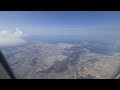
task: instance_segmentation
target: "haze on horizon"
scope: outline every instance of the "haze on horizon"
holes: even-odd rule
[[[17,43],[22,42],[22,43],[24,42],[22,33],[26,34],[31,37],[36,35],[37,36],[61,36],[59,35],[67,36],[71,36],[72,39],[72,36],[78,36],[79,38],[83,38],[91,40],[98,39],[98,40],[102,39],[106,39],[116,41],[116,40],[119,41],[120,35],[120,12],[118,11],[0,11],[0,41],[1,45],[4,45],[3,39],[8,43],[6,44],[10,44],[11,41],[14,41],[13,38],[10,38],[10,35],[7,34],[11,34],[11,36],[15,36],[14,35],[15,31],[16,33],[15,29],[16,27],[20,28],[20,32],[19,30],[21,36],[16,36],[20,38],[18,38],[16,39]],[[6,31],[5,35],[6,34],[5,36],[1,34]],[[6,41],[5,38],[4,38],[6,36]],[[7,33],[10,32],[11,32],[11,33]],[[9,37],[9,41],[8,39]]]

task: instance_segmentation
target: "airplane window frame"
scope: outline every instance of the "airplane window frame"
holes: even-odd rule
[[[10,66],[6,60],[3,54],[2,53],[1,49],[0,52],[0,62],[3,67],[7,73],[10,77],[12,79],[16,79],[16,78]]]

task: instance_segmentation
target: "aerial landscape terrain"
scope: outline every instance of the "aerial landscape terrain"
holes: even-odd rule
[[[3,52],[5,56],[17,78],[24,79],[26,78],[31,79],[99,79],[114,78],[117,74],[120,67],[120,53],[117,52],[112,50],[113,46],[112,44],[108,43],[102,43],[86,41],[82,41],[79,43],[74,44],[70,43],[49,43],[37,41],[38,42],[34,41],[35,42],[30,42],[23,45],[11,48],[7,48],[3,50]]]

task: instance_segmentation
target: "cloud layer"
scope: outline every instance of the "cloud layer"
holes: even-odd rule
[[[17,28],[15,32],[11,32],[7,30],[0,30],[0,48],[7,47],[14,46],[22,44],[26,42],[23,38],[24,37],[24,33]]]

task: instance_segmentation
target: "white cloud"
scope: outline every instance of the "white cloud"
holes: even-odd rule
[[[0,30],[0,48],[5,47],[14,46],[22,44],[26,42],[23,38],[24,37],[24,33],[17,28],[16,27],[16,31],[14,32],[6,30]]]

